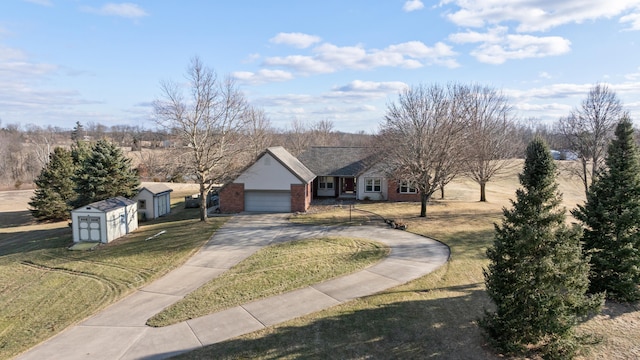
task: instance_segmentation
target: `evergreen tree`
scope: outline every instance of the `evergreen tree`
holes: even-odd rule
[[[74,177],[76,184],[76,190],[78,197],[74,205],[77,207],[86,205],[93,202],[98,201],[117,196],[132,197],[137,193],[137,189],[140,183],[138,175],[131,167],[131,159],[126,158],[118,147],[106,140],[98,140],[93,146],[91,151],[82,162]]]
[[[77,121],[75,126],[72,131],[71,135],[71,139],[76,142],[81,141],[84,137],[84,128],[82,124],[78,121]]]
[[[638,151],[634,141],[634,133],[631,120],[625,117],[618,123],[615,133],[616,138],[612,141],[608,149],[605,169],[601,170],[587,193],[587,201],[584,206],[580,205],[572,214],[586,226],[583,237],[585,252],[590,255],[591,270],[590,275],[590,291],[595,292],[606,291],[608,298],[629,302],[640,300],[640,161]]]
[[[571,358],[577,349],[573,329],[580,318],[599,309],[603,301],[603,295],[587,296],[589,264],[583,256],[580,241],[580,228],[565,225],[565,209],[560,207],[561,199],[556,181],[556,166],[548,148],[542,139],[536,138],[527,147],[524,169],[519,178],[522,187],[516,191],[516,200],[512,202],[512,209],[503,209],[502,226],[496,224],[494,244],[487,252],[490,263],[484,274],[488,294],[496,306],[496,312],[487,312],[480,323],[498,349],[512,354],[536,351],[548,358]]]
[[[39,220],[48,220],[57,221],[69,219],[72,208],[70,204],[75,199],[75,184],[72,178],[77,166],[74,162],[71,152],[61,147],[56,147],[49,157],[50,161],[42,170],[35,182],[36,188],[34,195],[29,203],[31,212],[34,217]]]

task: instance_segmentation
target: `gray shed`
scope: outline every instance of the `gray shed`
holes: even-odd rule
[[[137,203],[138,212],[141,220],[150,220],[169,214],[171,210],[171,192],[174,190],[162,183],[153,183],[144,186],[139,189],[138,193],[134,198]]]
[[[98,242],[107,243],[138,229],[137,206],[137,202],[123,197],[116,197],[96,202],[76,209],[71,212],[73,239],[74,242]]]

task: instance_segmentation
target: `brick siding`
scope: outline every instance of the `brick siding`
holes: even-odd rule
[[[222,213],[238,213],[244,211],[244,183],[231,183],[226,186],[221,190],[220,195],[220,209]]]
[[[312,198],[311,194],[312,188],[311,184],[291,184],[291,212],[306,212],[310,205],[311,199]]]
[[[418,193],[409,194],[399,193],[398,188],[398,182],[394,180],[388,180],[388,201],[401,202],[420,202],[420,194]]]

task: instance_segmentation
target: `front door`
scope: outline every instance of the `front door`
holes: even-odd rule
[[[343,193],[354,193],[355,189],[355,182],[354,178],[344,178],[343,181]]]

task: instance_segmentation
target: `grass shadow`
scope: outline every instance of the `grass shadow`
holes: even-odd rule
[[[372,358],[378,359],[419,358],[478,359],[498,359],[491,352],[485,349],[483,338],[475,322],[482,309],[473,310],[474,304],[484,303],[486,297],[485,292],[473,285],[438,290],[459,293],[459,295],[434,299],[414,299],[421,296],[413,292],[412,300],[389,303],[352,310],[349,303],[327,311],[322,314],[294,320],[284,325],[270,328],[238,338],[211,345],[176,358],[181,359],[226,359],[249,358],[271,359],[288,358],[321,359]],[[375,301],[377,295],[359,301]]]
[[[18,227],[32,224],[36,221],[31,214],[31,212],[27,210],[23,211],[17,211],[1,212],[0,215],[3,218],[0,222],[0,229]]]

